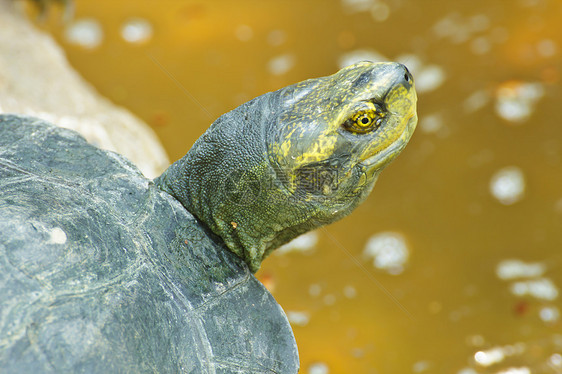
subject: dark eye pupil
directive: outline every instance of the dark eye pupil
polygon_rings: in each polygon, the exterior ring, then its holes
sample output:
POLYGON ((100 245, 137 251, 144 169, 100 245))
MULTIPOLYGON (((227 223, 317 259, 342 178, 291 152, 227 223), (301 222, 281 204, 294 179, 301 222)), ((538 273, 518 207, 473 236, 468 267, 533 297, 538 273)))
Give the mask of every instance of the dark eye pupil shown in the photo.
POLYGON ((370 122, 369 118, 365 117, 364 116, 361 120, 361 123, 365 125, 369 124, 370 122))

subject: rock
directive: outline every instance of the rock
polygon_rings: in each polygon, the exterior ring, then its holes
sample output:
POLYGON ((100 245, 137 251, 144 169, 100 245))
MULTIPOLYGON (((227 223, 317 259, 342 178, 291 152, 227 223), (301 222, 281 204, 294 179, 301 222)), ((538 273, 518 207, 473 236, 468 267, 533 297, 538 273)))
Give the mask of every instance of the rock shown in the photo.
POLYGON ((169 161, 163 148, 157 139, 156 134, 145 124, 125 109, 117 106, 98 94, 69 64, 62 50, 50 36, 36 29, 14 5, 13 0, 0 0, 0 113, 16 113, 34 116, 78 132, 94 145, 120 153, 134 162, 149 179, 160 174, 168 166, 169 161))

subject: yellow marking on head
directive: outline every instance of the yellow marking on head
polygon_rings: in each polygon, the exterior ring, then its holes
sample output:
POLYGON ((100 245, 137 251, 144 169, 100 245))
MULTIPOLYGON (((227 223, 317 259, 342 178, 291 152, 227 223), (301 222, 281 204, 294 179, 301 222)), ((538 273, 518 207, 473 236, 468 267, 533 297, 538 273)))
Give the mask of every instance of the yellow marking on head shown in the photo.
POLYGON ((300 155, 295 157, 295 165, 304 165, 309 163, 321 161, 326 159, 333 154, 334 148, 336 144, 337 138, 335 133, 326 133, 320 135, 310 146, 307 151, 300 155))
POLYGON ((292 140, 288 139, 282 142, 280 148, 282 158, 283 157, 289 157, 289 152, 291 148, 291 141, 292 140))

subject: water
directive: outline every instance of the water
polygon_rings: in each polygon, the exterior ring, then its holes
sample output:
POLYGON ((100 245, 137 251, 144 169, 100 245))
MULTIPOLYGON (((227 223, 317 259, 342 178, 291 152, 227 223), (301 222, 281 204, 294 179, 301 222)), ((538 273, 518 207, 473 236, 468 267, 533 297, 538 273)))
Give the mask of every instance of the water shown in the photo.
POLYGON ((349 217, 316 233, 313 249, 295 250, 267 259, 257 276, 266 283, 285 310, 291 313, 304 372, 355 373, 562 373, 562 332, 560 290, 562 286, 562 115, 560 109, 561 88, 562 2, 555 0, 472 1, 468 2, 399 0, 291 1, 243 1, 231 2, 126 0, 99 5, 95 0, 79 0, 76 5, 76 19, 95 20, 104 34, 90 50, 65 41, 67 27, 52 14, 43 27, 51 31, 65 48, 73 65, 107 97, 129 108, 154 127, 173 160, 181 157, 217 116, 256 96, 306 78, 330 74, 352 58, 399 59, 411 68, 420 85, 419 106, 420 127, 403 154, 382 175, 371 197, 349 217), (408 260, 400 272, 392 274, 373 266, 373 258, 363 253, 370 237, 383 232, 399 233, 407 240, 408 260), (519 260, 515 278, 505 280, 496 273, 509 260, 519 260), (129 20, 143 20, 132 25, 132 42, 125 41, 122 35, 129 20))

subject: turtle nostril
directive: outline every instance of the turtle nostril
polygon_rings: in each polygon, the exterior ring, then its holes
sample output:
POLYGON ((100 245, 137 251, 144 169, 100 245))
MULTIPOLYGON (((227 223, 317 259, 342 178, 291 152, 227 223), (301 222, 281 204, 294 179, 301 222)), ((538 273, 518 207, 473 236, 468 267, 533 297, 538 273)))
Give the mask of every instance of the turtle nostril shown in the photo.
POLYGON ((403 77, 405 82, 409 84, 412 84, 413 82, 413 78, 409 70, 404 66, 403 65, 404 71, 404 75, 403 77))

